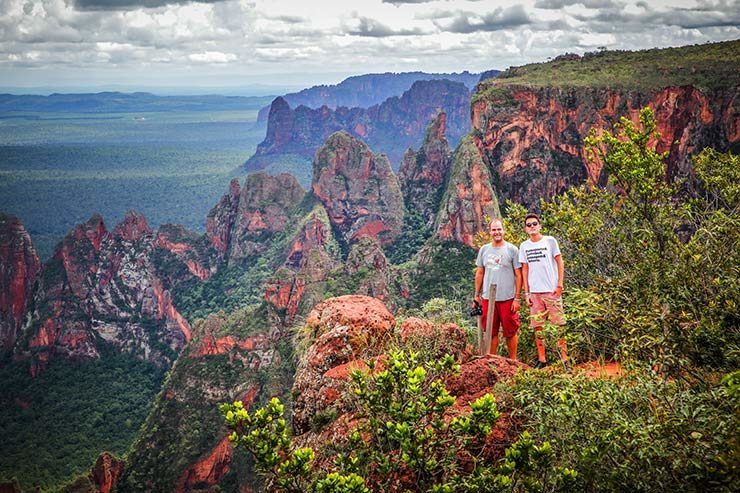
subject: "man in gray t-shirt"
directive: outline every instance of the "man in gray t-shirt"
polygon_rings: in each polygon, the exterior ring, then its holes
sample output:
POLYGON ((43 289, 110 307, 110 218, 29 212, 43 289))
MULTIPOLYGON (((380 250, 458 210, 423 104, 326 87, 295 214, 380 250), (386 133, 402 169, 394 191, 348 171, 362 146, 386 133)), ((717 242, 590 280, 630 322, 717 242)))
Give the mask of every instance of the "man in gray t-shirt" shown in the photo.
POLYGON ((482 331, 486 328, 489 301, 492 284, 496 286, 494 305, 492 309, 491 340, 490 348, 486 348, 486 352, 497 354, 499 339, 499 328, 502 327, 510 359, 516 360, 518 340, 517 332, 520 326, 519 317, 520 305, 519 301, 522 283, 521 266, 517 247, 503 239, 504 233, 504 227, 501 220, 496 219, 491 222, 490 226, 491 242, 480 248, 476 262, 477 267, 475 281, 475 300, 483 306, 483 314, 481 321, 482 331))

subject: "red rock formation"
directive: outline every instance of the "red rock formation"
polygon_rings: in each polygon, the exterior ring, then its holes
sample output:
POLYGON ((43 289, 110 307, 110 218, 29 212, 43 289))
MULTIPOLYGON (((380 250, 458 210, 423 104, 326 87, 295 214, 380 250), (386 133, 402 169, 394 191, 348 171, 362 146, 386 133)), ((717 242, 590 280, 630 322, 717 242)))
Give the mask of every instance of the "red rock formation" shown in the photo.
POLYGON ((448 131, 450 140, 455 143, 470 129, 469 116, 470 93, 464 84, 447 80, 416 81, 401 97, 392 97, 379 104, 366 109, 339 107, 333 110, 326 106, 315 109, 300 105, 293 110, 284 98, 277 98, 273 101, 268 118, 266 138, 258 146, 255 154, 246 164, 247 170, 256 170, 268 163, 271 156, 291 154, 310 158, 331 134, 338 131, 345 131, 362 140, 374 149, 387 155, 393 163, 399 162, 408 147, 419 145, 423 139, 426 124, 442 110, 448 115, 448 131))
POLYGON ((239 340, 232 336, 226 336, 217 338, 212 334, 206 334, 199 342, 198 346, 191 352, 190 356, 195 358, 200 357, 224 354, 236 347, 242 350, 249 351, 257 349, 267 349, 269 346, 269 341, 266 335, 261 334, 241 340, 239 340))
POLYGON ((55 279, 55 285, 46 285, 47 293, 61 294, 65 289, 69 289, 73 295, 83 299, 89 294, 91 287, 85 282, 88 274, 96 272, 98 256, 103 240, 108 234, 102 218, 99 214, 94 214, 87 223, 77 225, 62 241, 57 247, 51 263, 60 262, 63 269, 63 274, 55 279))
POLYGON ((18 335, 32 297, 34 286, 41 270, 41 263, 32 244, 31 239, 18 218, 0 213, 0 357, 13 348, 18 335))
MULTIPOLYGON (((193 491, 201 491, 203 485, 212 486, 216 485, 229 472, 233 454, 233 449, 229 441, 228 436, 222 438, 208 454, 195 463, 190 465, 184 470, 179 479, 176 487, 175 492, 182 493, 193 491)), ((259 386, 252 386, 241 400, 246 410, 250 409, 259 390, 259 386)))
POLYGON ((538 205, 540 197, 548 199, 587 179, 594 183, 604 183, 603 163, 587 161, 582 141, 591 128, 610 130, 622 115, 637 122, 640 108, 650 106, 655 110, 658 129, 662 136, 656 149, 669 152, 669 176, 691 176, 690 156, 708 145, 723 152, 739 142, 740 110, 736 102, 740 96, 740 87, 706 93, 692 86, 664 87, 646 94, 633 91, 584 88, 546 88, 512 87, 478 99, 472 104, 472 117, 476 144, 494 172, 494 180, 501 185, 500 193, 503 197, 534 206, 538 205))
POLYGON ((205 280, 209 279, 215 270, 215 268, 208 265, 210 259, 199 250, 198 245, 199 236, 186 230, 185 228, 179 225, 171 225, 167 224, 160 227, 157 233, 154 245, 158 248, 168 251, 187 266, 189 272, 200 279, 205 280))
POLYGON ((90 476, 90 480, 97 489, 96 491, 100 493, 110 493, 114 488, 125 467, 125 461, 114 458, 109 452, 103 452, 98 458, 90 476))
POLYGON ((124 220, 115 227, 111 234, 114 238, 118 238, 125 241, 132 242, 139 241, 144 237, 152 234, 152 231, 143 215, 131 210, 126 213, 124 220))
POLYGON ((230 259, 236 261, 259 253, 267 249, 274 234, 282 231, 286 228, 292 211, 304 196, 305 192, 296 179, 291 175, 283 173, 275 177, 262 173, 255 173, 248 176, 239 198, 238 208, 232 234, 230 259))
POLYGON ((445 240, 452 240, 472 246, 475 235, 488 229, 488 220, 501 216, 497 198, 491 186, 491 176, 489 171, 470 137, 465 137, 456 150, 453 160, 453 166, 446 190, 440 206, 436 224, 436 237, 445 240))
POLYGON ((315 196, 322 202, 328 213, 331 223, 340 233, 344 242, 349 244, 365 236, 376 237, 384 246, 394 241, 400 233, 403 219, 403 202, 398 183, 387 159, 383 155, 377 156, 363 143, 344 132, 339 132, 332 135, 319 150, 315 156, 312 188, 315 196))
POLYGON ((297 372, 293 387, 294 403, 293 426, 298 434, 308 432, 316 414, 330 410, 346 412, 345 404, 337 399, 344 384, 331 370, 355 360, 373 356, 382 350, 382 342, 395 323, 394 317, 378 299, 362 296, 350 295, 331 299, 318 304, 311 312, 306 321, 306 329, 312 332, 316 341, 309 349, 297 372))
POLYGON ((231 235, 238 208, 240 192, 239 180, 236 178, 231 181, 230 185, 229 192, 223 196, 219 202, 208 214, 206 224, 206 235, 212 245, 217 252, 219 258, 224 258, 228 252, 229 247, 231 243, 231 235))

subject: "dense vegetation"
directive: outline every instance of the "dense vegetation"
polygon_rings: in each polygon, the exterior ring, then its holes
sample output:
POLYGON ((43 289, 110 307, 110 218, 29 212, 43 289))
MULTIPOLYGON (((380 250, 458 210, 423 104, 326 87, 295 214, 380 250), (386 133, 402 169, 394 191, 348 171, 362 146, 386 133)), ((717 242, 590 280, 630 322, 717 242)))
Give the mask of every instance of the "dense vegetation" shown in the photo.
POLYGON ((31 378, 26 363, 13 363, 0 369, 2 388, 0 395, 0 434, 3 438, 0 479, 17 478, 23 488, 29 490, 36 486, 44 490, 55 490, 63 481, 88 470, 103 449, 119 455, 126 452, 148 412, 163 380, 163 372, 150 364, 105 347, 102 357, 97 360, 70 362, 63 360, 52 360, 47 369, 35 378, 31 378))
POLYGON ((488 92, 500 90, 508 86, 559 87, 620 88, 638 91, 645 91, 668 86, 693 85, 703 90, 737 86, 740 81, 740 74, 737 69, 740 64, 740 40, 719 43, 672 48, 635 51, 612 51, 604 50, 588 53, 582 57, 577 55, 562 55, 549 62, 513 67, 501 73, 497 78, 482 82, 479 86, 473 99, 485 98, 488 92))

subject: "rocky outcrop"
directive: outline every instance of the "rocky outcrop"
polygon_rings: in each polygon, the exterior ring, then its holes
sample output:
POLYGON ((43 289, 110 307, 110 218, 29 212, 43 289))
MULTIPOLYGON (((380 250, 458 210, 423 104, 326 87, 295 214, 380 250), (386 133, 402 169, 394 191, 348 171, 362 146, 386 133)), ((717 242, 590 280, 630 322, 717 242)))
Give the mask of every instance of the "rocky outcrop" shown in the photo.
POLYGON ((217 253, 219 259, 225 258, 228 252, 231 241, 232 229, 234 226, 238 208, 240 195, 240 186, 239 181, 236 177, 230 184, 229 191, 222 197, 217 205, 209 212, 206 222, 206 236, 217 253))
MULTIPOLYGON (((183 255, 187 250, 181 238, 172 238, 168 229, 155 236, 143 216, 132 211, 109 233, 100 216, 95 214, 87 223, 76 226, 58 246, 52 259, 45 265, 34 303, 36 308, 24 329, 24 344, 16 348, 19 354, 31 355, 33 375, 38 374, 53 355, 74 358, 95 358, 99 356, 98 341, 102 340, 121 350, 154 362, 160 366, 168 367, 191 336, 191 325, 175 308, 166 278, 174 276, 161 274, 155 259, 164 247, 183 255)), ((181 264, 180 275, 192 278, 199 269, 195 265, 191 268, 181 264)))
POLYGON ((34 287, 38 279, 41 269, 41 264, 30 237, 18 218, 0 213, 0 359, 12 349, 18 336, 32 299, 34 287))
MULTIPOLYGON (((308 350, 297 370, 293 387, 293 428, 298 435, 309 431, 318 414, 332 412, 340 414, 347 411, 346 404, 339 399, 343 378, 338 378, 336 369, 353 361, 378 355, 382 349, 382 343, 396 323, 394 317, 379 300, 364 296, 350 295, 331 299, 318 304, 311 312, 306 321, 306 331, 310 333, 314 342, 308 350)), ((348 372, 341 372, 346 380, 348 372)))
POLYGON ((283 264, 267 282, 265 290, 265 299, 273 308, 278 318, 274 321, 277 328, 289 327, 301 311, 305 314, 308 309, 301 310, 302 306, 312 306, 323 298, 323 288, 322 283, 330 272, 336 267, 338 248, 331 231, 331 227, 325 210, 318 205, 299 222, 297 230, 288 243, 283 264))
POLYGON ((476 234, 487 230, 487 221, 497 217, 501 217, 498 201, 491 185, 491 176, 488 168, 484 162, 472 138, 466 136, 456 150, 453 159, 453 166, 439 210, 435 228, 437 237, 445 241, 453 240, 469 246, 473 246, 473 240, 476 234))
POLYGON ((97 492, 102 493, 108 493, 112 492, 118 479, 122 473, 126 463, 122 460, 117 459, 108 452, 104 452, 98 458, 90 476, 91 482, 95 487, 97 492))
MULTIPOLYGON (((393 317, 377 299, 353 295, 329 299, 317 305, 307 318, 302 334, 312 342, 300 357, 292 393, 294 397, 293 425, 298 445, 312 447, 317 453, 317 464, 325 464, 332 459, 324 456, 327 444, 332 451, 348 445, 348 437, 359 423, 350 385, 352 371, 382 371, 387 363, 388 343, 395 324, 393 317)), ((494 386, 502 380, 511 378, 526 365, 509 359, 491 355, 473 358, 468 350, 465 332, 455 324, 440 324, 412 317, 403 322, 395 348, 401 347, 414 351, 422 351, 427 357, 436 358, 450 353, 461 365, 461 373, 449 377, 444 384, 456 401, 448 411, 449 418, 471 413, 470 403, 487 393, 493 393, 494 386)), ((481 453, 490 463, 503 456, 505 448, 518 438, 518 429, 513 424, 508 410, 502 405, 502 417, 496 424, 481 453)))
POLYGON ((391 169, 390 164, 385 156, 373 154, 367 145, 345 132, 339 132, 332 135, 316 154, 314 162, 312 187, 314 195, 319 199, 326 209, 333 227, 339 233, 341 242, 345 245, 349 245, 366 236, 377 238, 384 245, 392 243, 400 234, 403 218, 403 202, 397 179, 391 169))
POLYGON ((292 175, 285 173, 275 176, 271 176, 264 173, 256 173, 248 175, 240 195, 231 241, 230 256, 231 261, 238 261, 265 251, 270 245, 275 234, 284 231, 290 219, 292 211, 304 197, 305 192, 296 179, 292 175))
POLYGON ((378 241, 370 237, 365 237, 352 246, 345 263, 343 275, 351 279, 357 279, 357 283, 353 290, 354 294, 369 296, 389 304, 393 273, 389 264, 378 241))
POLYGON ((404 156, 399 172, 399 180, 405 204, 421 216, 424 223, 429 227, 433 225, 439 205, 445 182, 451 169, 452 159, 452 153, 445 136, 447 115, 442 112, 429 124, 424 141, 418 152, 409 149, 404 156))
MULTIPOLYGON (((207 280, 217 271, 217 260, 221 253, 213 254, 213 250, 208 248, 209 243, 203 241, 203 237, 189 231, 180 225, 165 224, 160 227, 156 234, 155 247, 164 255, 171 255, 175 261, 185 265, 190 274, 203 281, 207 280)), ((173 272, 164 265, 159 265, 157 270, 162 275, 166 277, 170 285, 175 285, 183 277, 177 272, 173 272)), ((161 259, 166 262, 173 259, 161 259)))
POLYGON ((470 94, 464 84, 445 80, 416 81, 401 97, 392 97, 380 104, 366 109, 339 107, 333 110, 325 105, 315 110, 302 105, 292 110, 286 99, 278 98, 272 103, 265 140, 259 144, 254 156, 245 164, 247 170, 258 170, 269 162, 269 156, 292 154, 310 158, 327 138, 335 132, 342 130, 363 141, 374 149, 387 155, 392 163, 399 163, 407 147, 418 147, 422 142, 427 123, 441 111, 447 113, 447 134, 451 142, 456 143, 470 128, 469 110, 470 94))
POLYGON ((691 85, 666 87, 645 91, 580 87, 568 88, 505 86, 493 91, 496 81, 482 87, 481 94, 471 106, 475 142, 493 173, 493 179, 501 198, 511 199, 536 209, 541 198, 549 199, 570 187, 588 181, 599 184, 605 184, 606 176, 601 161, 590 161, 586 158, 583 141, 591 128, 610 130, 622 116, 637 122, 640 108, 649 106, 655 110, 658 131, 662 134, 656 148, 660 152, 668 151, 668 177, 692 177, 691 156, 708 145, 723 152, 740 146, 740 89, 737 85, 726 88, 703 91, 691 85))

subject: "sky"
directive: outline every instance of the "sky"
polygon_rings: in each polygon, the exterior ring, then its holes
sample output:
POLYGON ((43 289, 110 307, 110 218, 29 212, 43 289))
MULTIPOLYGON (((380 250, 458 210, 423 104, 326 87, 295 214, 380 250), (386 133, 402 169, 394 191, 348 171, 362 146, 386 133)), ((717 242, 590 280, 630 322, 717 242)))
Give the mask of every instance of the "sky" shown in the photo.
POLYGON ((181 0, 0 0, 0 87, 69 89, 115 87, 130 89, 173 88, 256 88, 260 85, 295 88, 337 83, 348 76, 369 73, 419 71, 432 72, 478 72, 543 61, 567 52, 580 53, 602 49, 644 49, 740 39, 740 0, 501 0, 206 0, 197 2, 181 0))

